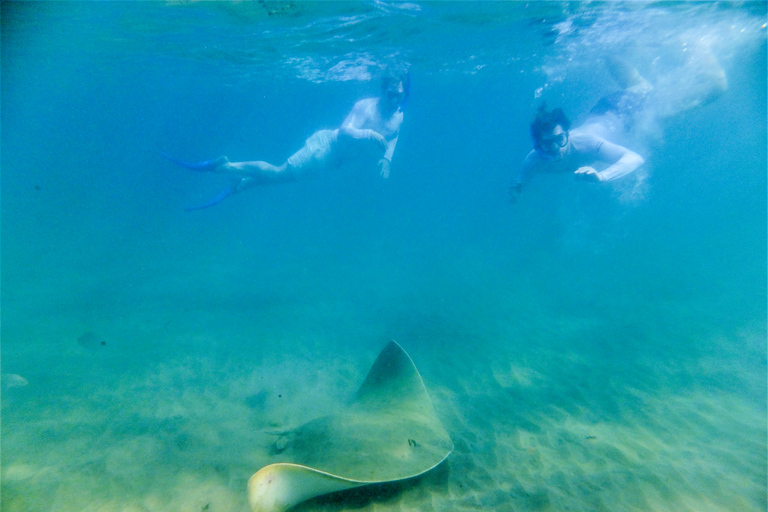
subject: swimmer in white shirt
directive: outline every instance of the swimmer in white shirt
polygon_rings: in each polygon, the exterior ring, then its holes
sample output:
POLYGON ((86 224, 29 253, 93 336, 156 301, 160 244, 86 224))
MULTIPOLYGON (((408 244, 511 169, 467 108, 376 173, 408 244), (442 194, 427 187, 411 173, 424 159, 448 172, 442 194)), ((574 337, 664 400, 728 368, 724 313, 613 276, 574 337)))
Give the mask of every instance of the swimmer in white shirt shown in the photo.
POLYGON ((318 131, 307 139, 303 147, 291 156, 281 166, 262 161, 231 162, 225 157, 200 163, 184 162, 163 153, 165 157, 182 166, 194 170, 233 176, 233 183, 220 194, 205 204, 187 209, 192 210, 214 206, 233 194, 257 186, 291 182, 312 177, 324 171, 336 169, 346 160, 376 161, 382 178, 389 178, 390 165, 398 139, 400 127, 403 120, 403 108, 408 97, 410 81, 408 74, 383 76, 380 97, 363 99, 357 102, 339 129, 318 131))
POLYGON ((580 126, 571 130, 569 121, 562 110, 558 108, 547 112, 545 105, 541 106, 530 128, 534 146, 522 163, 520 171, 508 190, 513 200, 521 193, 524 184, 535 174, 541 172, 573 172, 577 178, 590 181, 607 181, 619 178, 633 172, 644 163, 644 158, 634 151, 608 140, 613 135, 619 135, 624 132, 626 124, 625 120, 632 109, 642 108, 643 96, 629 91, 624 91, 618 95, 613 95, 603 98, 592 111, 586 122, 580 126), (608 165, 600 172, 594 167, 599 161, 608 165))
MULTIPOLYGON (((547 110, 543 103, 530 127, 534 148, 525 158, 519 171, 508 190, 512 202, 518 198, 526 182, 538 172, 572 172, 577 178, 587 181, 598 182, 615 180, 636 171, 646 161, 638 153, 613 141, 622 139, 631 128, 636 118, 645 107, 653 88, 635 69, 619 59, 609 59, 609 68, 616 81, 623 86, 622 90, 604 97, 593 107, 586 121, 578 127, 570 129, 571 123, 561 109, 547 110)), ((679 108, 675 112, 688 109, 715 98, 728 88, 725 75, 712 57, 713 70, 709 75, 713 79, 704 99, 693 101, 679 108)))

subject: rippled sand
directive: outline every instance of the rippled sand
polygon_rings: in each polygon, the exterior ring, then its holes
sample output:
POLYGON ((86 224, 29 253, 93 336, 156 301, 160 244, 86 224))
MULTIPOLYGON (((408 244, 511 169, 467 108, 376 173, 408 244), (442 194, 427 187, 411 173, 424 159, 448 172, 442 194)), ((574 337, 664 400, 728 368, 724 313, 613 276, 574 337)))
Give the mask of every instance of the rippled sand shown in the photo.
MULTIPOLYGON (((484 510, 535 511, 760 511, 766 505, 766 405, 747 392, 759 377, 740 369, 727 354, 678 360, 659 357, 632 360, 586 357, 584 352, 515 346, 513 340, 499 341, 493 350, 476 350, 470 345, 447 341, 443 349, 415 337, 400 340, 421 371, 436 408, 455 443, 455 451, 444 464, 421 478, 392 485, 372 486, 300 504, 298 510, 439 511, 484 510)), ((362 346, 322 340, 286 340, 254 332, 253 354, 232 353, 215 338, 158 325, 154 342, 184 347, 185 354, 158 362, 147 347, 144 358, 124 368, 122 360, 131 357, 130 340, 99 334, 107 343, 102 352, 78 345, 76 332, 60 341, 4 348, 5 358, 33 351, 47 366, 25 376, 30 385, 3 391, 2 490, 3 511, 247 511, 245 484, 250 475, 269 462, 273 434, 329 412, 357 388, 380 347, 374 340, 362 346)))

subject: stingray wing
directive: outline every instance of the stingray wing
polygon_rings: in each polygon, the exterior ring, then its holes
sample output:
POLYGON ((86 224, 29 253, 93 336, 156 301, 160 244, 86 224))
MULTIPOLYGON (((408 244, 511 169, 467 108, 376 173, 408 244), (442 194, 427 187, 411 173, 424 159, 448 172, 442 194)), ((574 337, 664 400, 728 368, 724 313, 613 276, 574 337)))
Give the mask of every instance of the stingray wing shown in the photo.
POLYGON ((453 450, 452 441, 437 417, 422 380, 411 359, 394 340, 382 350, 356 395, 355 399, 342 413, 313 420, 293 430, 281 456, 287 463, 272 464, 257 472, 249 481, 249 501, 253 510, 263 512, 284 510, 311 497, 368 484, 408 479, 425 473, 443 461, 453 450))

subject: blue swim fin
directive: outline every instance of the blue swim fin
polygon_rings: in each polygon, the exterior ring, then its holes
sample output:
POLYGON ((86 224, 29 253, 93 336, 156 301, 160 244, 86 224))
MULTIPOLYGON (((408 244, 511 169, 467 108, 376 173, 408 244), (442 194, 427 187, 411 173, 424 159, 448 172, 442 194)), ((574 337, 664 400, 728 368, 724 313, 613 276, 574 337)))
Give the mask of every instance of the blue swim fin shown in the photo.
POLYGON ((219 165, 228 161, 227 157, 220 157, 213 160, 198 162, 188 162, 177 159, 164 152, 160 151, 161 155, 171 161, 185 168, 197 171, 212 171, 219 165))
MULTIPOLYGON (((164 152, 160 151, 161 155, 176 164, 191 170, 204 172, 213 171, 221 164, 228 162, 227 157, 223 156, 213 160, 198 162, 188 162, 177 159, 164 152)), ((208 208, 218 204, 237 191, 237 184, 228 187, 219 194, 207 202, 203 204, 185 208, 186 211, 193 211, 208 208)))
POLYGON ((186 211, 192 211, 204 209, 214 206, 220 203, 235 192, 234 187, 228 187, 218 195, 213 198, 207 202, 203 204, 195 206, 185 208, 186 211))

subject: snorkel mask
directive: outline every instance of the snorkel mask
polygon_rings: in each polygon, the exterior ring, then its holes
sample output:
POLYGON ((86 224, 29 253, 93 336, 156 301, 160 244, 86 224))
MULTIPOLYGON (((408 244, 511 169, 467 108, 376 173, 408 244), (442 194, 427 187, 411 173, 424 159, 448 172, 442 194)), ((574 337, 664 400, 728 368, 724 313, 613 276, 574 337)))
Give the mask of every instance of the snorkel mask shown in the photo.
POLYGON ((556 160, 562 157, 561 149, 567 146, 569 139, 569 132, 564 130, 562 132, 544 137, 539 137, 534 140, 534 148, 539 156, 544 159, 549 161, 556 160))

